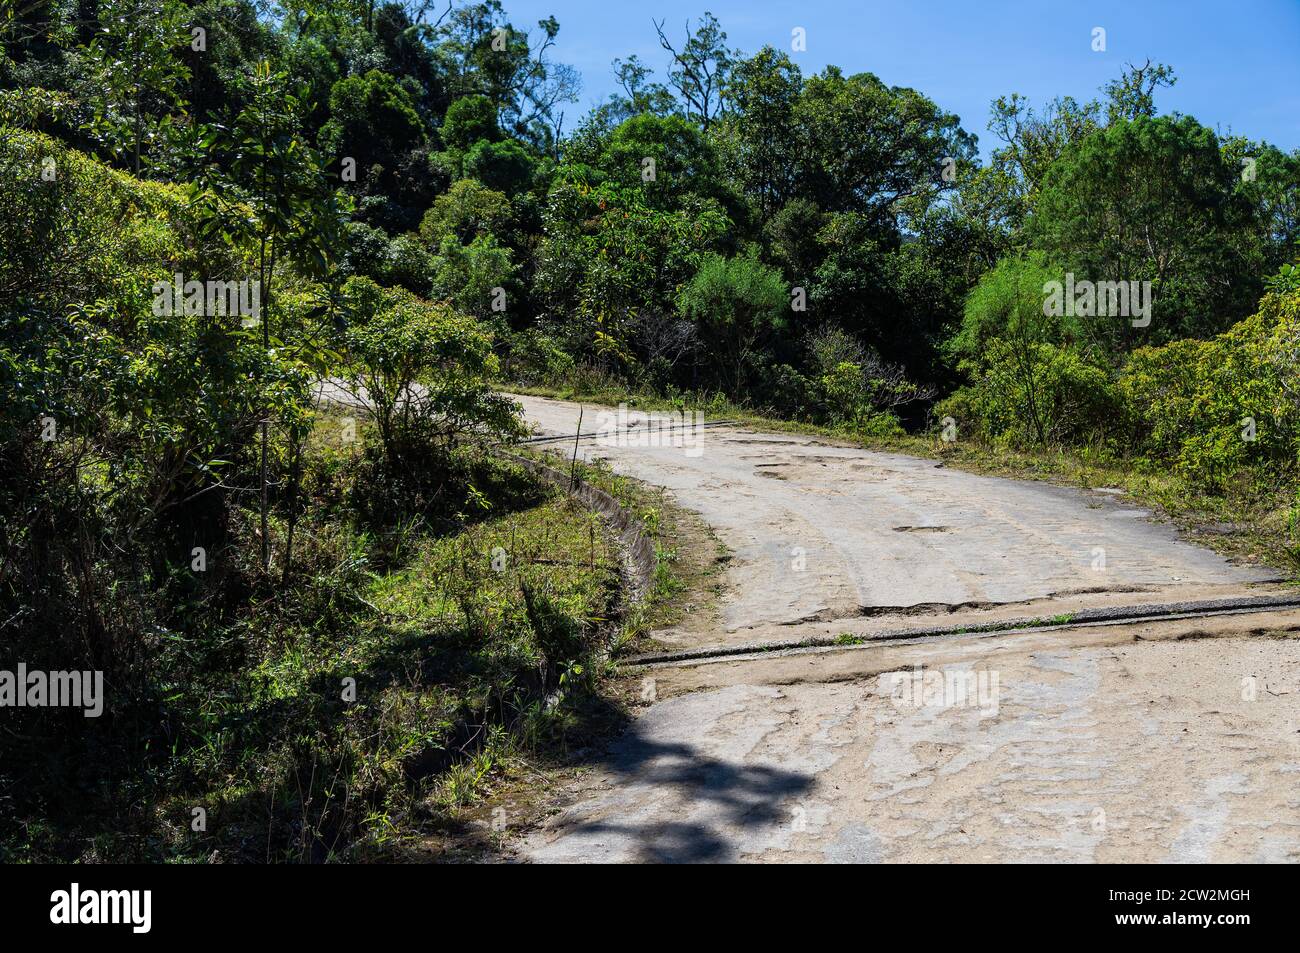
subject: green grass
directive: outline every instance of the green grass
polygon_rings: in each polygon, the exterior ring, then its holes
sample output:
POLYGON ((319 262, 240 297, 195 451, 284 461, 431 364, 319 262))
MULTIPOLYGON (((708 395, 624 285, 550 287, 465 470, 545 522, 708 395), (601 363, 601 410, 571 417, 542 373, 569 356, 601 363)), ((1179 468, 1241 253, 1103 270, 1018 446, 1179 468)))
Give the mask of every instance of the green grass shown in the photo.
MULTIPOLYGON (((677 505, 663 488, 650 486, 627 476, 614 473, 602 460, 592 463, 578 462, 576 471, 582 480, 607 492, 638 520, 641 530, 654 543, 656 564, 650 587, 639 604, 631 607, 620 629, 614 655, 648 651, 655 647, 650 637, 653 631, 677 626, 690 614, 707 619, 715 608, 722 589, 721 574, 730 553, 709 528, 697 515, 677 505)), ((548 462, 554 463, 554 454, 548 454, 548 462)))

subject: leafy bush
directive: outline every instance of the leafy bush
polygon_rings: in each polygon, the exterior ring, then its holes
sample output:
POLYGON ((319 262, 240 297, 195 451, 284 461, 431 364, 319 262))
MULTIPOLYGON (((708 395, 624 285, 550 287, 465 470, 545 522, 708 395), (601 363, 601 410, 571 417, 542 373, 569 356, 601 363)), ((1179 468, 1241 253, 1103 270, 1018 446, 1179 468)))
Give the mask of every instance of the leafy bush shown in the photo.
POLYGON ((364 275, 384 285, 397 284, 417 294, 428 294, 431 290, 434 266, 432 256, 419 239, 409 234, 391 238, 381 229, 359 222, 349 222, 346 227, 345 252, 341 268, 347 275, 364 275))
POLYGON ((529 329, 512 336, 503 369, 508 379, 527 385, 556 385, 565 381, 576 365, 574 359, 555 337, 539 329, 529 329))
POLYGON ((680 313, 696 325, 703 345, 714 358, 714 372, 730 396, 741 397, 746 390, 748 373, 767 339, 784 326, 789 305, 789 292, 779 272, 751 258, 728 258, 712 255, 703 259, 695 275, 679 295, 680 313))
POLYGON ((833 423, 852 423, 854 429, 861 429, 858 422, 867 421, 871 436, 885 436, 893 433, 900 427, 894 409, 912 403, 932 399, 934 389, 910 383, 903 367, 887 364, 853 337, 834 325, 827 324, 809 335, 807 346, 810 367, 816 376, 813 397, 819 405, 819 417, 833 423))
POLYGON ((347 322, 339 334, 338 346, 344 357, 340 373, 357 399, 365 403, 373 413, 380 444, 395 477, 404 471, 403 452, 426 440, 450 450, 470 434, 498 438, 518 431, 517 406, 494 391, 489 382, 499 370, 490 336, 471 318, 440 304, 427 302, 402 289, 382 288, 366 278, 350 278, 343 289, 347 322))
POLYGON ((672 314, 681 287, 689 281, 703 255, 716 248, 730 224, 716 202, 688 197, 679 210, 659 211, 641 188, 623 188, 607 182, 595 187, 562 178, 551 189, 544 215, 544 236, 539 248, 535 289, 553 314, 571 325, 575 358, 594 357, 607 369, 631 367, 637 360, 632 339, 637 316, 647 310, 672 314))
POLYGON ((955 418, 965 434, 991 442, 1019 446, 1112 441, 1117 434, 1121 402, 1112 385, 1109 371, 1098 365, 1076 343, 1084 337, 1077 320, 1045 310, 1045 284, 1060 280, 1062 273, 1040 254, 1002 259, 969 293, 960 330, 950 343, 950 353, 971 382, 935 407, 935 415, 955 418))
POLYGON ((1050 444, 1101 445, 1116 448, 1124 432, 1125 405, 1107 370, 1087 362, 1077 350, 1046 343, 1016 345, 1001 339, 991 340, 972 383, 935 405, 935 418, 951 417, 958 422, 960 434, 990 443, 1021 447, 1050 444))
POLYGON ((1077 319, 1066 316, 1051 316, 1044 313, 1045 283, 1062 280, 1062 271, 1041 254, 1030 254, 1023 257, 1004 258, 980 279, 967 297, 960 329, 948 344, 949 354, 963 370, 975 369, 994 339, 1007 339, 1025 344, 1040 343, 1063 344, 1081 341, 1082 331, 1077 319))
POLYGON ((1300 326, 1300 295, 1266 295, 1258 312, 1219 336, 1203 341, 1190 339, 1134 351, 1119 384, 1132 413, 1142 453, 1156 461, 1173 465, 1179 473, 1202 487, 1222 490, 1246 470, 1255 469, 1260 476, 1275 475, 1294 466, 1300 446, 1300 393, 1295 382, 1296 329, 1300 326))
MULTIPOLYGON (((584 666, 596 629, 588 617, 607 615, 617 566, 531 570, 503 577, 480 566, 445 581, 448 598, 394 645, 389 617, 373 607, 375 573, 412 558, 429 530, 449 534, 541 501, 537 481, 465 444, 517 434, 516 408, 488 386, 497 369, 490 335, 471 317, 364 277, 313 284, 287 255, 276 264, 276 294, 258 329, 242 327, 238 315, 153 309, 154 283, 174 276, 247 276, 253 251, 235 235, 228 245, 207 245, 175 187, 138 182, 41 136, 0 131, 0 385, 8 398, 0 409, 0 606, 7 656, 47 670, 101 670, 111 688, 101 720, 63 709, 26 708, 0 737, 0 854, 32 858, 159 858, 205 856, 321 859, 401 798, 411 777, 447 769, 480 729, 492 739, 539 707, 567 673, 584 666), (363 448, 320 447, 308 386, 333 357, 377 408, 376 424, 360 423, 363 448), (221 821, 200 855, 194 838, 181 838, 194 795, 221 821), (339 679, 356 675, 370 695, 351 709, 338 700, 339 679), (259 522, 260 437, 266 432, 267 521, 259 522), (491 607, 476 603, 486 574, 497 586, 491 607), (257 554, 273 537, 274 575, 257 554), (49 156, 58 176, 33 182, 49 156), (301 524, 294 563, 288 558, 295 524, 301 524)), ((405 251, 428 257, 422 243, 353 226, 380 252, 375 270, 397 277, 405 251)), ((469 535, 444 545, 438 578, 478 541, 469 535)), ((573 552, 592 553, 589 531, 565 516, 573 552)), ((515 522, 505 519, 494 532, 514 543, 515 522)))
POLYGON ((797 368, 785 363, 773 364, 763 363, 757 370, 755 392, 763 395, 756 403, 757 409, 797 419, 807 419, 816 415, 819 411, 817 394, 813 382, 797 368))
POLYGON ((499 243, 495 236, 489 234, 476 236, 469 244, 463 245, 452 236, 444 237, 433 263, 433 289, 436 295, 450 300, 458 309, 483 321, 502 319, 508 314, 511 302, 518 303, 523 293, 516 276, 518 271, 511 249, 499 243), (498 287, 505 294, 499 298, 498 287))
POLYGON ((848 422, 848 430, 864 438, 877 439, 884 439, 904 436, 906 432, 903 427, 897 415, 892 412, 883 411, 860 413, 848 422))

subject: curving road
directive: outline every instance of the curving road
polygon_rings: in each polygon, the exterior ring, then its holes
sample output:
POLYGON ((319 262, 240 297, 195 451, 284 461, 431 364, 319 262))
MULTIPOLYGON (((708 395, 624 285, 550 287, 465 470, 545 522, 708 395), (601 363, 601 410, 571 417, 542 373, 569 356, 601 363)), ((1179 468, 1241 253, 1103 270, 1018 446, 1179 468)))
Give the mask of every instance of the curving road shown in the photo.
MULTIPOLYGON (((519 854, 529 860, 1188 861, 1300 860, 1300 645, 1282 633, 1300 629, 1300 610, 979 633, 1002 621, 1140 604, 1146 606, 1283 592, 1266 569, 1238 566, 1185 541, 1113 492, 1089 492, 963 473, 931 461, 846 447, 799 435, 759 433, 725 426, 697 430, 661 414, 624 417, 587 405, 578 454, 669 491, 679 504, 700 514, 731 552, 718 616, 693 614, 681 628, 655 634, 664 647, 707 657, 645 668, 642 696, 656 700, 640 710, 627 734, 558 792, 559 813, 520 842, 519 854), (856 635, 857 647, 721 655, 766 645, 856 635), (872 638, 912 626, 949 629, 948 636, 887 641, 872 638)), ((539 434, 574 434, 580 412, 577 403, 518 397, 539 434)))

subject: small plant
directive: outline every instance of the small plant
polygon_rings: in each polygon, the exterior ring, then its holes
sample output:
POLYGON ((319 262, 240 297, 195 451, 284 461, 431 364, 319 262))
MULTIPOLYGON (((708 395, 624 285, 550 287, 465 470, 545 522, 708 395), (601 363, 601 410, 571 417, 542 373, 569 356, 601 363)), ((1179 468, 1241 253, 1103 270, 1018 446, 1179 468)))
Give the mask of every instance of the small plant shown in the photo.
POLYGON ((660 513, 658 509, 654 507, 646 507, 640 511, 639 517, 646 533, 652 537, 658 537, 660 530, 660 513))

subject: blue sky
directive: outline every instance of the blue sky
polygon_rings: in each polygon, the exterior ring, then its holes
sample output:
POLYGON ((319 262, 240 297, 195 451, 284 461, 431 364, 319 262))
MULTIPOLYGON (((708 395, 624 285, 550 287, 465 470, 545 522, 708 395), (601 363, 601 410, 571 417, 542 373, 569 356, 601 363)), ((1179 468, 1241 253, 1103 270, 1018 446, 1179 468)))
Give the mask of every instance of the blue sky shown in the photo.
POLYGON ((848 72, 872 71, 888 84, 914 87, 962 119, 963 128, 978 135, 985 156, 993 142, 986 128, 989 103, 999 95, 1020 91, 1036 105, 1061 94, 1088 100, 1129 61, 1159 60, 1175 67, 1179 84, 1157 95, 1160 111, 1181 111, 1218 130, 1269 141, 1289 151, 1300 146, 1300 0, 898 0, 861 0, 854 2, 703 0, 502 0, 512 21, 520 29, 551 13, 562 23, 554 59, 574 65, 582 74, 584 86, 580 107, 571 107, 566 129, 575 126, 579 114, 615 90, 610 61, 636 52, 664 80, 666 58, 658 46, 651 20, 665 19, 670 38, 680 39, 685 21, 711 9, 727 32, 729 45, 751 53, 767 43, 789 51, 792 27, 806 29, 808 51, 791 54, 806 75, 834 63, 848 72), (1092 29, 1100 25, 1107 30, 1107 52, 1091 51, 1092 29))

